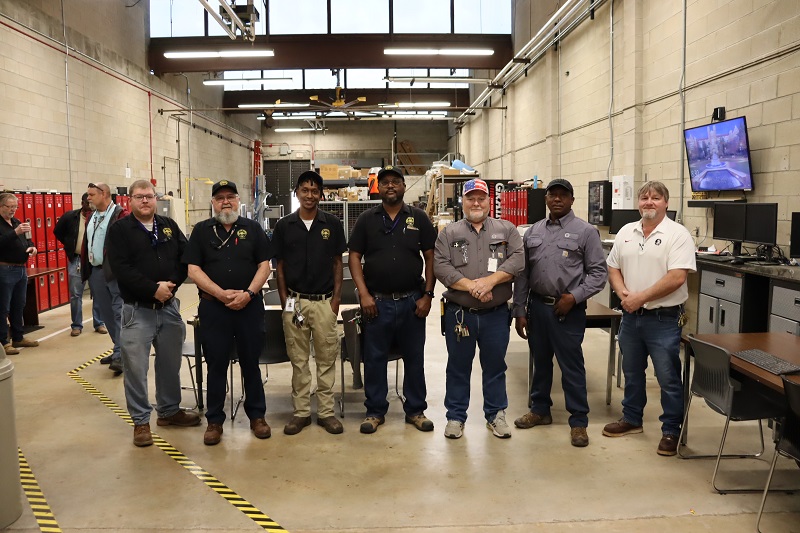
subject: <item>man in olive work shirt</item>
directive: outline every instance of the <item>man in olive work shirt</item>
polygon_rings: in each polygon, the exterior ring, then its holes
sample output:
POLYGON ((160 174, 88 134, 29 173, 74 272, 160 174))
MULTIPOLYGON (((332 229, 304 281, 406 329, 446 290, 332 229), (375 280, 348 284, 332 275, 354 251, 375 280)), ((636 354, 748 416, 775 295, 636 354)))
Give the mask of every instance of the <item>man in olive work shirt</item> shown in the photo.
POLYGON ((347 249, 341 221, 334 215, 318 209, 323 189, 323 178, 315 172, 307 171, 299 175, 294 192, 300 203, 298 210, 277 222, 272 239, 273 252, 277 260, 276 277, 283 313, 283 327, 287 351, 293 367, 292 381, 293 417, 284 428, 284 434, 295 435, 311 423, 310 408, 311 398, 310 342, 313 337, 317 382, 317 424, 333 435, 342 433, 343 427, 334 414, 333 388, 335 381, 335 364, 340 345, 337 328, 343 273, 342 253, 347 249))
POLYGON ((601 290, 606 283, 607 272, 603 250, 598 231, 595 227, 576 217, 571 208, 574 201, 573 186, 565 179, 554 179, 547 186, 545 199, 549 212, 549 217, 536 223, 525 232, 524 240, 526 257, 525 270, 517 278, 514 294, 515 327, 519 336, 528 341, 533 361, 533 374, 530 395, 530 411, 514 421, 517 428, 523 429, 552 424, 550 409, 552 405, 551 393, 554 353, 561 370, 566 409, 570 412, 569 423, 572 446, 585 447, 589 442, 587 432, 589 406, 587 396, 586 377, 582 347, 586 323, 586 300, 601 290))
POLYGON ((433 274, 433 250, 436 234, 431 222, 423 210, 404 204, 405 183, 403 174, 390 166, 379 171, 378 181, 382 204, 366 211, 359 216, 350 238, 349 267, 358 290, 363 319, 366 410, 366 418, 359 429, 363 433, 374 433, 382 423, 389 406, 387 379, 388 353, 394 341, 398 344, 403 357, 405 371, 403 389, 406 400, 403 406, 406 414, 406 422, 413 425, 420 431, 433 431, 433 423, 425 417, 427 391, 425 382, 424 365, 425 320, 430 310, 435 282, 433 274), (362 256, 365 262, 362 270, 362 256), (425 275, 422 279, 423 264, 425 275))

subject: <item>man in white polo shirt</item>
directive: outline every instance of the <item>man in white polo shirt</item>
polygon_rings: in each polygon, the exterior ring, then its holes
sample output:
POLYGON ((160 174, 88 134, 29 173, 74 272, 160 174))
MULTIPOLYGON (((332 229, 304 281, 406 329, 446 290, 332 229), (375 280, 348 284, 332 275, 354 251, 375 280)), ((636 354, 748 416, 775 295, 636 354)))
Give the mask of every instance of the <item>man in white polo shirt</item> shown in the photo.
POLYGON ((689 231, 683 226, 666 217, 670 191, 661 182, 647 182, 638 190, 638 202, 642 220, 624 226, 618 233, 607 261, 609 282, 621 300, 623 315, 619 333, 619 343, 623 356, 622 368, 625 379, 622 419, 604 426, 603 436, 618 437, 642 432, 643 412, 647 400, 645 377, 649 353, 661 391, 662 415, 662 436, 656 453, 666 456, 675 455, 684 411, 683 388, 681 378, 681 363, 679 355, 681 330, 685 320, 684 304, 688 297, 687 274, 696 270, 695 257, 695 246, 689 231))

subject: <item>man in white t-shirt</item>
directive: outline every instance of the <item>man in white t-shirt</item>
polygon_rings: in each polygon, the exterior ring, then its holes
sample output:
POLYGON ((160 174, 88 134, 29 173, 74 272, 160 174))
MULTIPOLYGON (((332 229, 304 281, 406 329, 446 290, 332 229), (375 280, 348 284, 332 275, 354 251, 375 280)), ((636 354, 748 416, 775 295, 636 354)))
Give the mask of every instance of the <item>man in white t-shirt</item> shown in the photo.
POLYGON ((618 437, 642 432, 643 413, 646 402, 645 370, 650 356, 661 391, 662 416, 662 437, 656 453, 666 456, 675 455, 684 412, 683 388, 681 378, 681 363, 679 355, 681 331, 685 319, 684 304, 688 297, 687 275, 696 270, 695 257, 695 246, 689 231, 683 226, 666 217, 670 191, 661 182, 647 182, 638 190, 638 202, 642 220, 624 226, 618 233, 607 261, 609 282, 621 300, 623 315, 619 333, 619 343, 623 356, 622 368, 625 378, 622 419, 604 426, 603 436, 618 437))

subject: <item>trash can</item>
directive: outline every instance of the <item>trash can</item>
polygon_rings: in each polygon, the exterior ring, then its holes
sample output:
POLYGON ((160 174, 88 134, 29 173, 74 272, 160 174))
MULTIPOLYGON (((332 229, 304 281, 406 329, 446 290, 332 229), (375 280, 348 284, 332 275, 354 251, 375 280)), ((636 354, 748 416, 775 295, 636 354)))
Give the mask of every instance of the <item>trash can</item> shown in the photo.
POLYGON ((4 357, 0 359, 0 419, 0 529, 4 528, 14 522, 20 517, 22 512, 21 489, 18 450, 15 427, 15 417, 13 389, 13 379, 14 364, 8 359, 4 357))

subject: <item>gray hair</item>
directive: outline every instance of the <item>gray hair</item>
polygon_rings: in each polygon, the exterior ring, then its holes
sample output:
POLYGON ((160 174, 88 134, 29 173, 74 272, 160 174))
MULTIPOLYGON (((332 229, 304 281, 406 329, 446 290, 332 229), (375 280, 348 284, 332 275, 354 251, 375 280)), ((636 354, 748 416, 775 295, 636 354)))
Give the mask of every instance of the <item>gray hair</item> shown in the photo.
POLYGON ((0 206, 5 206, 6 202, 10 199, 12 198, 17 199, 16 195, 12 193, 0 193, 0 206))
POLYGON ((637 199, 643 195, 649 192, 654 192, 660 195, 668 202, 669 200, 669 192, 666 186, 662 182, 656 181, 650 181, 644 183, 640 188, 637 193, 637 199))

